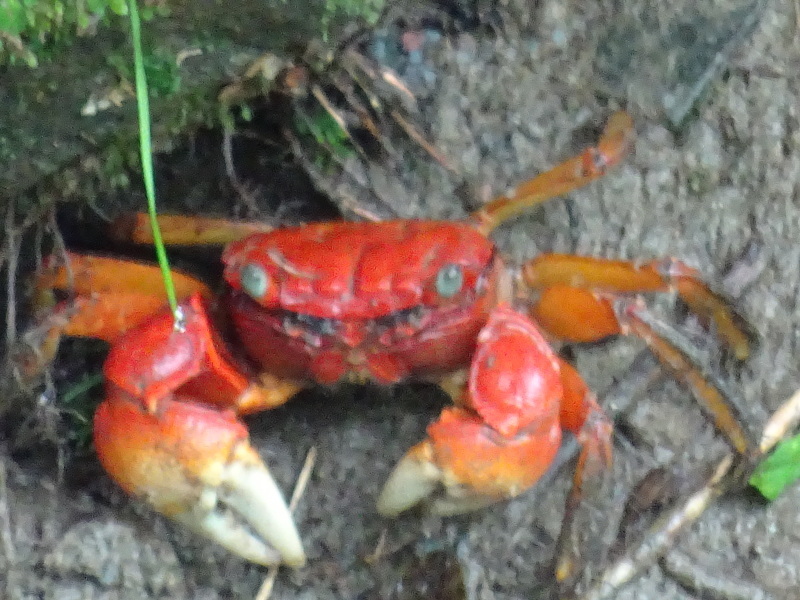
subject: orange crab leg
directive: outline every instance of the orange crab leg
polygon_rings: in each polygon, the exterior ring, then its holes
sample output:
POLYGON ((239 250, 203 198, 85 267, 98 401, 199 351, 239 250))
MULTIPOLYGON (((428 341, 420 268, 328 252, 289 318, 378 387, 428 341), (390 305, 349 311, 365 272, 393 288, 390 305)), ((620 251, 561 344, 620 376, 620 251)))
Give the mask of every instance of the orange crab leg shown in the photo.
POLYGON ((631 262, 558 254, 543 254, 522 266, 522 279, 529 288, 544 290, 533 311, 538 322, 554 335, 569 341, 587 341, 594 340, 620 332, 614 315, 607 301, 598 299, 588 292, 626 293, 659 292, 675 289, 693 312, 713 327, 718 334, 732 349, 737 359, 746 360, 751 348, 751 336, 745 322, 724 298, 712 291, 701 279, 697 271, 674 259, 658 260, 642 264, 631 262))
MULTIPOLYGON (((150 317, 166 304, 163 279, 159 268, 154 265, 104 257, 66 252, 63 261, 50 257, 35 281, 35 309, 41 311, 51 311, 56 307, 54 315, 50 319, 60 335, 90 337, 112 341, 128 330, 150 317), (55 295, 56 291, 64 292, 73 298, 57 306, 55 295)), ((183 299, 196 292, 207 298, 212 297, 209 288, 198 279, 173 270, 173 278, 178 298, 183 299)))
POLYGON ((596 398, 576 369, 569 363, 559 358, 560 372, 564 393, 560 408, 560 420, 562 428, 574 434, 581 441, 582 450, 578 463, 579 468, 576 474, 576 481, 580 480, 584 471, 595 475, 599 466, 606 467, 611 464, 611 425, 597 402, 596 398), (599 458, 601 461, 591 462, 593 458, 599 458))
MULTIPOLYGON (((36 289, 56 289, 79 295, 117 291, 123 291, 154 295, 163 295, 164 282, 160 270, 152 264, 71 252, 65 252, 63 261, 53 256, 49 257, 42 272, 36 277, 36 289)), ((182 298, 187 297, 198 290, 206 297, 210 297, 210 291, 206 285, 194 277, 175 271, 173 275, 177 295, 182 298)))
POLYGON ((702 372, 691 358, 676 345, 672 343, 654 329, 642 304, 636 301, 618 300, 614 307, 623 328, 623 333, 631 333, 644 340, 660 362, 670 368, 676 378, 687 386, 701 405, 713 418, 717 426, 724 434, 735 451, 743 456, 756 450, 758 446, 753 436, 743 426, 742 412, 707 372, 702 372))
POLYGON ((588 147, 580 154, 563 162, 552 169, 518 186, 512 191, 495 199, 471 216, 482 233, 488 234, 503 222, 548 200, 565 194, 584 186, 605 174, 607 170, 620 162, 631 146, 635 133, 631 117, 625 112, 619 111, 611 116, 596 146, 588 147))
POLYGON ((532 317, 543 329, 560 340, 575 343, 591 342, 621 333, 620 325, 609 302, 596 296, 593 292, 584 289, 566 286, 552 286, 544 289, 530 311, 532 317))
MULTIPOLYGON (((254 233, 269 233, 275 228, 263 222, 235 221, 229 219, 197 216, 175 215, 158 215, 157 218, 163 242, 168 245, 223 245, 243 238, 254 233)), ((133 243, 150 245, 154 243, 150 218, 147 213, 134 213, 117 218, 110 226, 110 234, 116 239, 133 243)))
POLYGON ((305 560, 300 539, 282 495, 257 453, 250 447, 246 427, 235 417, 241 407, 274 406, 291 397, 301 386, 287 382, 270 389, 263 380, 255 383, 228 355, 212 328, 203 301, 197 293, 180 304, 184 314, 183 330, 176 330, 171 313, 166 310, 117 339, 104 366, 108 394, 95 414, 94 439, 100 461, 114 480, 128 492, 147 500, 156 510, 219 543, 240 556, 257 563, 302 565, 305 560))
POLYGON ((709 289, 700 279, 696 271, 675 260, 670 259, 640 264, 629 262, 548 253, 526 263, 522 268, 522 279, 529 288, 543 289, 530 314, 550 334, 569 342, 586 342, 617 334, 633 334, 643 339, 661 362, 674 371, 677 378, 683 381, 710 415, 735 450, 744 454, 754 447, 749 435, 740 424, 740 411, 727 396, 720 391, 684 352, 649 326, 644 319, 644 311, 613 295, 640 292, 666 291, 674 287, 692 310, 696 310, 702 318, 709 319, 720 336, 731 345, 737 358, 746 358, 750 351, 750 335, 744 321, 724 299, 709 289))
POLYGON ((579 565, 581 544, 577 539, 578 535, 577 512, 586 492, 585 488, 588 482, 596 480, 598 476, 602 477, 610 466, 612 461, 612 424, 600 407, 595 397, 575 368, 565 361, 560 360, 560 370, 564 391, 560 417, 563 428, 572 432, 576 437, 581 448, 575 468, 572 487, 565 504, 565 512, 555 554, 554 574, 558 583, 563 584, 573 578, 579 565))
MULTIPOLYGON (((91 255, 66 252, 60 256, 49 256, 34 282, 32 306, 38 321, 27 333, 32 352, 25 350, 21 359, 20 370, 24 379, 32 379, 40 374, 54 359, 62 336, 89 337, 112 342, 125 332, 150 318, 166 305, 163 280, 160 269, 154 265, 91 255), (67 300, 60 300, 59 296, 66 296, 67 300)), ((173 270, 173 278, 178 298, 183 299, 196 292, 207 298, 212 297, 209 288, 198 279, 173 270)))

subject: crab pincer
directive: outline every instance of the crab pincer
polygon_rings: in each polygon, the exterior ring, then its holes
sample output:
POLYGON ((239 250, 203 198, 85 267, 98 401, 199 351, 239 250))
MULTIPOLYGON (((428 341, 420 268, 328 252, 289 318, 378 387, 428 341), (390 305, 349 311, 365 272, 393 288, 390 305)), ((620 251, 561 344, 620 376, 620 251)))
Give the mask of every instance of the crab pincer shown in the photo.
POLYGON ((574 432, 584 447, 581 464, 607 465, 610 460, 610 423, 575 372, 560 361, 533 322, 524 315, 505 305, 500 305, 492 311, 488 321, 478 336, 478 346, 470 367, 466 393, 456 401, 459 406, 445 409, 437 421, 429 426, 427 439, 410 449, 391 473, 378 501, 378 511, 385 515, 395 515, 421 502, 428 502, 432 511, 439 514, 456 514, 518 495, 532 486, 548 469, 560 445, 563 428, 574 432))
POLYGON ((168 310, 122 336, 113 347, 104 368, 107 384, 106 398, 98 408, 94 422, 94 441, 101 463, 116 482, 129 493, 147 501, 156 510, 251 561, 264 565, 281 564, 297 567, 305 564, 305 554, 289 508, 264 462, 250 445, 247 429, 237 417, 237 403, 247 407, 258 396, 263 403, 286 390, 268 390, 244 376, 210 328, 203 301, 196 294, 181 304, 185 320, 182 330, 176 330, 168 310))

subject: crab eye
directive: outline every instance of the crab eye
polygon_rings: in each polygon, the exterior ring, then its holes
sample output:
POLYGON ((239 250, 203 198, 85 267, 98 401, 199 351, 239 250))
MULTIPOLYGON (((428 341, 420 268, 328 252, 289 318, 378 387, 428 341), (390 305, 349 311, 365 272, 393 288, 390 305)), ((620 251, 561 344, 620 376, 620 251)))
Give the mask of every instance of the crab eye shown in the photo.
POLYGON ((450 298, 460 291, 464 281, 464 277, 462 269, 458 264, 447 264, 440 269, 436 278, 436 289, 441 297, 450 298))
POLYGON ((240 275, 241 286, 247 294, 256 299, 261 298, 266 295, 269 285, 269 279, 264 269, 259 265, 252 263, 248 263, 241 268, 240 275))

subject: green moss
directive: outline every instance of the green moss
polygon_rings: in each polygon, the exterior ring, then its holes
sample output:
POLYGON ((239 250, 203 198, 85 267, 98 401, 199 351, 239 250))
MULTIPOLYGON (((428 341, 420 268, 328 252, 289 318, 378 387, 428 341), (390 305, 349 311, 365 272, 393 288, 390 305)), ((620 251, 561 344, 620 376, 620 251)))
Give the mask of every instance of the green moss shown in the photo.
MULTIPOLYGON (((174 55, 166 50, 146 46, 148 53, 143 56, 144 67, 151 96, 160 97, 167 97, 177 92, 180 86, 180 68, 174 55)), ((114 69, 121 80, 131 83, 134 81, 133 64, 130 53, 112 53, 107 58, 108 64, 114 69)))
POLYGON ((376 23, 385 5, 385 0, 325 0, 325 10, 322 17, 322 23, 325 32, 330 23, 341 18, 349 20, 354 19, 362 19, 367 23, 371 25, 376 23))
POLYGON ((382 11, 385 4, 385 0, 325 0, 325 11, 322 16, 321 20, 322 36, 323 40, 328 41, 331 25, 338 20, 346 20, 361 19, 371 26, 376 23, 382 11))
MULTIPOLYGON (((386 5, 386 0, 318 0, 317 5, 323 7, 320 19, 320 35, 324 41, 328 41, 333 24, 356 20, 360 20, 369 25, 374 25, 377 21, 386 5)), ((288 4, 289 0, 272 0, 274 4, 280 6, 288 4)), ((310 5, 314 0, 309 0, 310 5)))
MULTIPOLYGON (((77 37, 91 34, 98 26, 107 25, 113 18, 127 14, 127 0, 4 0, 0 5, 0 65, 22 63, 32 67, 37 66, 40 60, 52 57, 57 50, 77 37)), ((163 2, 154 2, 142 10, 144 20, 151 18, 156 14, 162 14, 167 10, 163 2)))

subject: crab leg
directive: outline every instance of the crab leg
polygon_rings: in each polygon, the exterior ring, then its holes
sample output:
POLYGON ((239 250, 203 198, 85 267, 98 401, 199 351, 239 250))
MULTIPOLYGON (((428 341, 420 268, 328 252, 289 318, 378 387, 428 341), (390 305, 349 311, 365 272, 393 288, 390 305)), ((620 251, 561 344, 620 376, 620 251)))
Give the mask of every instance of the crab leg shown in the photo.
POLYGON ((743 426, 742 410, 737 406, 730 394, 726 394, 721 383, 715 380, 713 376, 700 370, 690 356, 656 329, 642 303, 625 299, 614 302, 614 309, 622 326, 622 333, 632 334, 644 340, 658 359, 672 371, 676 377, 688 387, 702 407, 712 416, 718 428, 726 437, 732 448, 740 455, 748 455, 757 451, 757 444, 751 432, 743 426))
MULTIPOLYGON (((168 245, 221 245, 241 239, 253 233, 267 233, 274 230, 274 227, 263 222, 249 221, 238 221, 222 218, 180 215, 158 215, 156 219, 159 225, 163 242, 168 245)), ((121 241, 150 245, 154 243, 151 221, 148 213, 138 212, 117 218, 110 226, 110 232, 113 237, 121 241)))
POLYGON ((113 479, 130 494, 143 498, 161 513, 214 540, 241 557, 262 564, 302 565, 306 558, 291 515, 283 497, 263 462, 249 443, 246 427, 235 417, 241 408, 245 410, 279 405, 297 392, 300 384, 264 380, 255 382, 236 365, 212 331, 202 299, 197 293, 181 304, 185 319, 184 330, 175 330, 172 315, 166 310, 116 341, 103 368, 107 383, 107 396, 96 412, 94 427, 95 445, 101 462, 113 479))
MULTIPOLYGON (((562 359, 559 366, 565 391, 565 400, 562 404, 561 417, 562 427, 574 433, 581 447, 573 476, 573 485, 567 497, 564 516, 554 555, 553 572, 558 586, 566 586, 574 579, 582 563, 580 551, 585 545, 580 538, 582 532, 577 518, 580 505, 590 484, 599 484, 598 477, 602 479, 612 462, 611 442, 613 430, 612 424, 600 407, 595 397, 575 368, 562 359)), ((592 489, 592 493, 597 493, 598 489, 592 489)))
POLYGON ((602 134, 596 145, 587 148, 578 155, 565 161, 557 166, 518 186, 512 191, 495 199, 478 211, 473 214, 472 218, 481 232, 487 234, 504 222, 548 200, 565 194, 584 186, 605 174, 607 170, 620 162, 631 146, 635 133, 631 116, 620 110, 610 117, 602 134))
POLYGON ((542 295, 534 309, 535 319, 546 329, 560 338, 571 341, 593 341, 619 332, 614 316, 607 302, 596 297, 592 292, 625 293, 664 292, 674 288, 694 313, 711 326, 733 351, 737 359, 745 361, 751 350, 753 336, 746 322, 723 297, 711 290, 702 280, 696 270, 675 259, 665 259, 641 263, 559 254, 543 254, 522 266, 522 279, 529 288, 543 290, 542 295), (575 320, 573 312, 581 314, 589 320, 575 320))
MULTIPOLYGON (((61 255, 48 257, 35 279, 32 305, 38 322, 25 333, 25 347, 20 349, 21 373, 26 380, 33 380, 51 363, 55 356, 62 336, 90 337, 112 342, 128 330, 148 319, 166 305, 161 270, 154 265, 92 255, 65 252, 61 255), (59 296, 66 296, 67 300, 60 300, 59 296)), ((172 274, 177 296, 181 300, 196 292, 207 298, 212 297, 209 288, 197 278, 173 270, 172 274)))
POLYGON ((560 445, 562 426, 575 433, 583 445, 580 474, 576 480, 578 490, 583 474, 609 462, 611 426, 574 371, 566 371, 535 326, 523 315, 502 305, 494 310, 479 337, 477 350, 470 369, 466 392, 458 407, 445 409, 438 420, 428 427, 428 438, 408 451, 390 476, 378 501, 378 511, 385 515, 395 515, 423 501, 429 501, 433 511, 440 514, 455 514, 518 495, 533 485, 549 467, 560 445))
MULTIPOLYGON (((52 316, 45 315, 57 328, 60 335, 98 338, 111 342, 125 332, 153 315, 166 305, 163 279, 160 269, 155 265, 92 255, 65 252, 63 260, 50 256, 36 278, 34 308, 39 312, 52 312, 52 316), (55 300, 55 291, 67 294, 70 299, 60 303, 55 300)), ((173 270, 173 281, 178 299, 183 300, 195 292, 206 298, 212 297, 209 288, 197 278, 173 270)))
POLYGON ((643 307, 614 295, 675 290, 694 312, 710 325, 731 348, 738 359, 746 358, 751 350, 753 336, 747 324, 726 300, 704 284, 695 270, 674 259, 661 260, 640 264, 629 262, 548 253, 536 258, 522 266, 522 279, 529 288, 543 290, 531 310, 532 317, 549 333, 563 340, 574 342, 588 342, 619 333, 636 335, 644 340, 657 357, 687 385, 700 403, 711 415, 734 449, 744 454, 754 447, 752 437, 741 424, 740 411, 729 397, 699 369, 688 355, 649 325, 643 307))

